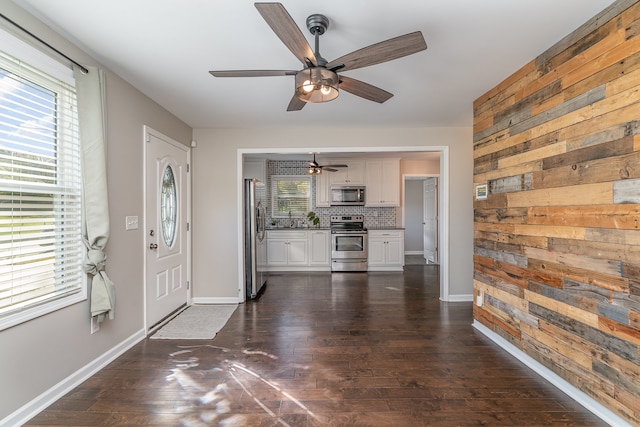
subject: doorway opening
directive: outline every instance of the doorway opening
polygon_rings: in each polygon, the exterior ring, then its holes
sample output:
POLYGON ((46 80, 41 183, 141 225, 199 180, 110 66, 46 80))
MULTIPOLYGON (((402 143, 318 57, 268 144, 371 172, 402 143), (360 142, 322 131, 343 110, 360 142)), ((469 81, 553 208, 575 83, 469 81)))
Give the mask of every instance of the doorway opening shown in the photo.
MULTIPOLYGON (((390 156, 413 153, 419 154, 432 153, 436 156, 433 162, 435 166, 435 171, 431 176, 439 176, 438 198, 439 204, 437 209, 439 222, 438 229, 438 257, 440 276, 440 301, 450 301, 449 288, 449 257, 448 240, 443 237, 448 236, 449 226, 448 222, 449 212, 449 146, 406 146, 401 147, 304 147, 271 149, 267 148, 242 148, 237 150, 237 211, 242 213, 243 175, 243 165, 245 158, 271 156, 307 155, 313 153, 334 154, 338 157, 350 154, 386 154, 390 156)), ((241 260, 238 264, 238 300, 243 300, 244 283, 243 278, 244 264, 241 260)), ((402 170, 401 175, 401 194, 404 194, 404 176, 414 173, 402 170)), ((244 237, 242 224, 239 224, 237 232, 239 242, 243 242, 244 237)), ((239 243, 238 252, 238 259, 243 260, 243 245, 239 243)), ((400 206, 397 214, 404 222, 404 214, 400 206)), ((417 175, 424 176, 430 176, 427 172, 421 171, 417 175)))
POLYGON ((412 263, 425 264, 439 264, 439 238, 438 213, 439 187, 438 183, 439 175, 429 174, 425 175, 403 175, 403 204, 404 212, 403 223, 405 230, 405 259, 412 263))

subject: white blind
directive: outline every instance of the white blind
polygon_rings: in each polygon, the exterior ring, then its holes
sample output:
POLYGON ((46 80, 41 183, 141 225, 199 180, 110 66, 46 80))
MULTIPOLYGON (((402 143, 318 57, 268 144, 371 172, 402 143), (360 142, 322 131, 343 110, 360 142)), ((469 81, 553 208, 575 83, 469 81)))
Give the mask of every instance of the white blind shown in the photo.
POLYGON ((277 217, 287 217, 291 211, 292 216, 298 216, 305 215, 311 208, 311 177, 307 176, 272 176, 272 216, 277 217))
POLYGON ((82 291, 84 274, 82 268, 84 254, 81 239, 81 187, 80 153, 75 93, 73 86, 46 75, 0 51, 0 320, 51 301, 82 291))

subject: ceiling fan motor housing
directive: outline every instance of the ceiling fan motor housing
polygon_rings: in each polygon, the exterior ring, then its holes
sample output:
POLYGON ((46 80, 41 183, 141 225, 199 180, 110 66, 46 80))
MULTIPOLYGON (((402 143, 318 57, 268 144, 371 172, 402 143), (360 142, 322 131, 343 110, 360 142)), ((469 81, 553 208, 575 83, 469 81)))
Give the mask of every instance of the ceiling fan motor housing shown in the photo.
POLYGON ((323 35, 327 29, 329 25, 329 19, 325 16, 321 14, 312 14, 307 18, 306 23, 308 29, 312 35, 323 35))

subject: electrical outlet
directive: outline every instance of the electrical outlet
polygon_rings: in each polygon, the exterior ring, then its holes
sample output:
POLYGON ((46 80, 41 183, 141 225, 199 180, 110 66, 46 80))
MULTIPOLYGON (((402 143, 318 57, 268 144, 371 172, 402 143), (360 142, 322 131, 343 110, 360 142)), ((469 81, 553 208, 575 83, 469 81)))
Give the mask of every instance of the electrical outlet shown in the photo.
POLYGON ((484 297, 483 292, 479 292, 477 296, 476 297, 476 305, 479 307, 481 307, 483 304, 484 297))
POLYGON ((92 335, 93 334, 99 331, 100 327, 100 325, 98 321, 98 317, 96 316, 92 317, 91 318, 91 327, 90 331, 92 335))

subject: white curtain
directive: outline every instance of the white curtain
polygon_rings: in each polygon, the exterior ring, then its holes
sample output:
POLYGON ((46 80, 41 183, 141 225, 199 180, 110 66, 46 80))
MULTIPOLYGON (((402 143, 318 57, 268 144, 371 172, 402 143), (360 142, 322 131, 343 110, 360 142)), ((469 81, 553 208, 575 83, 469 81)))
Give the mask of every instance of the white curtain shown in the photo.
POLYGON ((85 74, 75 65, 74 74, 76 84, 80 137, 82 151, 83 193, 84 216, 83 225, 83 239, 87 249, 87 255, 83 269, 92 277, 90 298, 91 316, 98 318, 98 322, 102 322, 107 316, 113 320, 115 305, 115 286, 106 273, 106 256, 104 251, 109 238, 109 222, 105 143, 106 139, 106 102, 105 75, 104 71, 95 67, 87 67, 89 72, 85 74))

